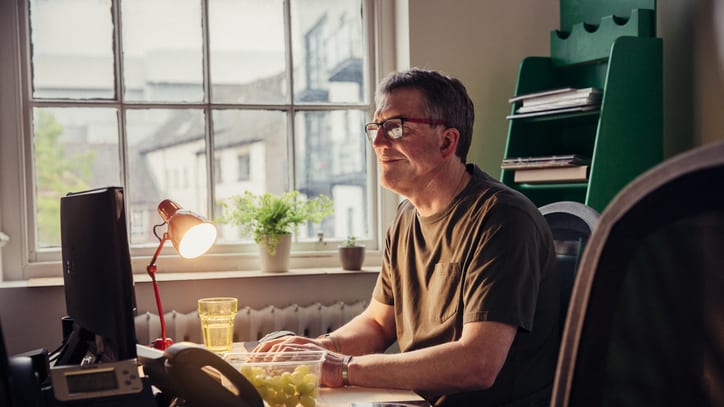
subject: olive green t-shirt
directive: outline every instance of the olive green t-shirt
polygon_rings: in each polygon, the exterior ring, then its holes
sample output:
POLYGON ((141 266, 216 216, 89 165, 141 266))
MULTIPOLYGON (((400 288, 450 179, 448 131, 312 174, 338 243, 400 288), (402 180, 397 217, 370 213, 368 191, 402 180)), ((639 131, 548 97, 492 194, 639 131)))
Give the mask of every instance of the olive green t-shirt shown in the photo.
POLYGON ((468 170, 473 175, 469 183, 444 212, 428 217, 419 216, 416 209, 407 200, 401 203, 395 220, 387 233, 382 268, 373 293, 373 299, 394 307, 398 342, 401 352, 409 351, 460 339, 464 323, 479 321, 496 321, 519 327, 505 363, 493 387, 487 390, 447 395, 439 400, 440 405, 500 405, 524 398, 549 386, 553 380, 559 342, 559 277, 556 270, 552 236, 544 218, 530 200, 484 173, 477 166, 468 164, 468 170))

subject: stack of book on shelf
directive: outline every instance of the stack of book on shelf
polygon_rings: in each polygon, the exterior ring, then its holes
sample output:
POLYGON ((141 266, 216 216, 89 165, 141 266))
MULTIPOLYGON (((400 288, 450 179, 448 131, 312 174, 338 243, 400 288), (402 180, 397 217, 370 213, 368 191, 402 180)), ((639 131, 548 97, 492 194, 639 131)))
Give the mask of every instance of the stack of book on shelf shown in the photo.
POLYGON ((546 115, 568 112, 576 112, 581 111, 596 110, 600 108, 602 97, 602 93, 601 89, 592 87, 579 89, 567 87, 527 94, 514 97, 509 99, 509 103, 514 103, 521 102, 520 108, 518 107, 513 115, 507 116, 508 119, 546 115))
POLYGON ((501 164, 501 169, 514 170, 514 183, 574 182, 588 180, 588 173, 590 158, 575 154, 568 155, 545 156, 533 157, 521 157, 504 159, 501 164))

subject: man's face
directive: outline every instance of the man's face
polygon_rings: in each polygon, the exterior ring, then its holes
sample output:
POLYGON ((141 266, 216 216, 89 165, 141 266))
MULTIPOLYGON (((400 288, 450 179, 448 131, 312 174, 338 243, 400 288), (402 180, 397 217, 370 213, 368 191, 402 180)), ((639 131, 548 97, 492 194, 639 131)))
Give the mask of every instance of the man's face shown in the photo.
MULTIPOLYGON (((441 146, 443 142, 445 126, 406 122, 404 124, 403 137, 393 140, 386 137, 383 131, 378 131, 373 141, 373 145, 381 170, 380 181, 382 186, 406 197, 413 197, 416 191, 424 191, 424 187, 439 168, 443 160, 441 153, 441 146)), ((419 90, 402 88, 385 95, 382 99, 375 116, 374 121, 379 123, 392 118, 428 118, 422 106, 423 96, 419 90)))

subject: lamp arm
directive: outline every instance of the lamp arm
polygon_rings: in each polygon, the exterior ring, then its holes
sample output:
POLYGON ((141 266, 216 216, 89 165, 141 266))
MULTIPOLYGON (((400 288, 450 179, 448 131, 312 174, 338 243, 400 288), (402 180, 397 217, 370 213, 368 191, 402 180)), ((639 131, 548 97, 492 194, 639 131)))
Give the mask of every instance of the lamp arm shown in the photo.
POLYGON ((155 252, 151 260, 151 261, 147 267, 147 271, 152 278, 156 271, 156 262, 159 255, 165 243, 169 238, 167 233, 164 233, 162 238, 159 239, 160 243, 155 252))
POLYGON ((166 325, 158 285, 155 277, 156 271, 156 261, 166 241, 169 240, 168 233, 164 233, 162 238, 160 239, 160 243, 147 267, 147 273, 151 278, 155 296, 156 303, 159 315, 161 327, 161 338, 154 341, 154 347, 163 350, 167 348, 173 342, 166 337, 166 325))

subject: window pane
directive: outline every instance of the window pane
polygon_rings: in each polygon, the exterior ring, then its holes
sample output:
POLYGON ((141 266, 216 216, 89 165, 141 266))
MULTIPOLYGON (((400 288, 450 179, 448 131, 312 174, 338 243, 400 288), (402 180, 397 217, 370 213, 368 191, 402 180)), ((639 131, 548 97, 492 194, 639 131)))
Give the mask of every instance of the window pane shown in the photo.
POLYGON ((294 96, 296 101, 317 103, 322 102, 351 103, 360 103, 366 100, 364 66, 364 50, 365 44, 362 28, 362 6, 360 0, 291 0, 293 56, 295 77, 294 84, 294 96))
POLYGON ((157 212, 157 206, 164 199, 172 199, 183 207, 208 217, 210 215, 208 210, 206 141, 203 110, 195 109, 147 109, 127 111, 127 120, 129 180, 127 190, 129 190, 131 221, 131 244, 157 242, 152 233, 152 225, 163 222, 157 212))
POLYGON ((210 68, 213 93, 213 101, 221 103, 240 103, 273 104, 288 103, 289 96, 285 63, 283 0, 216 0, 209 2, 209 22, 210 68))
POLYGON ((115 109, 103 108, 34 108, 33 113, 33 143, 36 198, 36 226, 38 247, 58 247, 60 243, 60 220, 59 213, 60 197, 68 193, 112 185, 120 185, 119 154, 117 113, 115 109))
MULTIPOLYGON (((334 200, 335 214, 323 222, 324 236, 334 239, 343 239, 352 234, 361 239, 367 239, 369 232, 368 190, 366 180, 366 141, 362 131, 365 116, 365 112, 360 110, 324 111, 298 112, 295 118, 296 131, 295 138, 296 178, 297 189, 307 196, 328 195, 334 200)), ((310 233, 310 237, 316 237, 316 231, 314 235, 310 233)))
POLYGON ((195 102, 204 100, 203 87, 201 10, 199 0, 122 0, 123 48, 125 98, 130 101, 154 101, 195 102))
POLYGON ((113 29, 110 0, 60 0, 52 1, 32 0, 30 4, 30 20, 33 84, 33 96, 37 98, 64 98, 69 99, 114 98, 114 90, 113 29))
MULTIPOLYGON (((264 110, 217 110, 213 112, 214 134, 214 150, 215 158, 220 164, 220 176, 216 177, 215 192, 216 201, 220 202, 233 195, 242 193, 247 190, 257 194, 268 192, 278 194, 288 190, 289 159, 287 153, 287 117, 285 112, 264 110), (246 178, 237 176, 245 171, 249 171, 246 178), (249 169, 241 169, 238 165, 248 165, 249 169), (247 156, 247 163, 239 157, 247 156)), ((236 227, 224 226, 219 230, 220 240, 232 241, 240 238, 236 227)))

